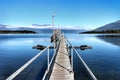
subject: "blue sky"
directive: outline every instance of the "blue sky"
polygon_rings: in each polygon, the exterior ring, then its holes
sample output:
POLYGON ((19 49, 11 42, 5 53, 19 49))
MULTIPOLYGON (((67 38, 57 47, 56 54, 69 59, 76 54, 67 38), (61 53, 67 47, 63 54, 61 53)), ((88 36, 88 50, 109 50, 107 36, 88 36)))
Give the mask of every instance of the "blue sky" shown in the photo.
POLYGON ((120 0, 0 0, 0 24, 14 25, 19 26, 28 26, 34 24, 51 24, 51 14, 54 13, 55 15, 55 24, 58 25, 67 26, 71 26, 83 28, 93 29, 115 21, 120 20, 120 0))

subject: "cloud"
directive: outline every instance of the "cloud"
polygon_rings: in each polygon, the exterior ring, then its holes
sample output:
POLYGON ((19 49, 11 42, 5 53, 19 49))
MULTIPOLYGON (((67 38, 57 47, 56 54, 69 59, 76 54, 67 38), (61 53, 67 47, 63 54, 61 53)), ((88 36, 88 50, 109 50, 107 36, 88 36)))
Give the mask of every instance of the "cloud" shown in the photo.
POLYGON ((73 26, 67 25, 63 26, 63 25, 54 26, 54 27, 50 24, 33 24, 29 26, 25 26, 21 25, 23 26, 17 25, 2 25, 2 28, 1 25, 0 26, 2 29, 3 27, 6 28, 10 29, 11 28, 22 28, 20 27, 25 28, 30 28, 43 29, 51 29, 49 28, 54 29, 52 28, 57 29, 66 29, 77 30, 82 29, 86 30, 89 29, 82 26, 73 26))
POLYGON ((38 24, 34 24, 31 26, 25 26, 31 28, 46 29, 49 28, 54 29, 52 28, 57 29, 61 29, 59 28, 64 29, 80 29, 80 27, 78 26, 53 26, 49 24, 41 24, 43 25, 38 24))
POLYGON ((37 24, 32 24, 32 26, 27 26, 25 27, 34 28, 42 29, 47 28, 51 28, 53 27, 49 24, 41 24, 43 25, 37 24))
POLYGON ((74 29, 72 30, 83 29, 79 26, 61 26, 62 29, 74 29))
POLYGON ((41 24, 43 25, 37 24, 32 24, 32 26, 52 26, 49 24, 41 24))

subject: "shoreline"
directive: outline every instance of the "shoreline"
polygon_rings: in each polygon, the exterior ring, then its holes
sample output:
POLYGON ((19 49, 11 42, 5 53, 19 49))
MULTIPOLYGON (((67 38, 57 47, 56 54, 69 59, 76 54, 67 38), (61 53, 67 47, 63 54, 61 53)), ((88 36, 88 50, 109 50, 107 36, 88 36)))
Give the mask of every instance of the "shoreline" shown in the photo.
POLYGON ((28 30, 0 30, 0 34, 38 34, 36 32, 28 30))

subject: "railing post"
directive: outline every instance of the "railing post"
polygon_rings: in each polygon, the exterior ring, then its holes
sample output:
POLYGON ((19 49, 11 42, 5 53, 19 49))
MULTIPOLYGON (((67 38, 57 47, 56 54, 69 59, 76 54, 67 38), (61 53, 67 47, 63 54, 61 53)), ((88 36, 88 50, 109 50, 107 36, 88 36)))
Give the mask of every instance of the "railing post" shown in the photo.
POLYGON ((49 73, 49 48, 48 46, 47 58, 47 70, 49 73))
POLYGON ((73 72, 73 45, 71 48, 71 66, 73 72))

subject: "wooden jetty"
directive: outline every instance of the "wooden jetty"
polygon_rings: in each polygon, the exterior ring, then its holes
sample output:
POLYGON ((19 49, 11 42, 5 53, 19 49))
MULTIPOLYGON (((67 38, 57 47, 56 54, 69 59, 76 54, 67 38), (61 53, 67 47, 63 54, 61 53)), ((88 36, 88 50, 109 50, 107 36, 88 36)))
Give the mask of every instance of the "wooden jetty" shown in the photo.
MULTIPOLYGON (((68 47, 68 43, 70 44, 64 36, 61 37, 61 34, 60 36, 58 31, 58 33, 56 32, 57 33, 53 35, 53 36, 55 35, 56 37, 56 39, 59 39, 57 41, 53 39, 54 45, 53 47, 52 44, 52 43, 49 45, 45 47, 41 45, 38 45, 37 48, 46 48, 44 49, 28 61, 22 66, 7 78, 4 80, 12 80, 16 77, 33 62, 42 54, 47 50, 48 50, 47 53, 47 68, 42 79, 43 80, 47 80, 45 79, 52 80, 74 80, 73 62, 73 50, 75 53, 75 55, 76 53, 79 59, 82 63, 86 69, 90 76, 93 80, 97 80, 97 79, 90 69, 82 58, 79 54, 75 48, 80 48, 79 46, 75 46, 69 45, 68 47), (50 49, 53 48, 55 52, 54 51, 54 56, 53 54, 51 61, 49 58, 49 49, 50 49), (49 72, 51 73, 49 77, 47 76, 49 72), (68 50, 71 50, 71 53, 68 53, 68 50), (49 69, 52 69, 52 72, 50 72, 51 70, 49 69), (49 67, 52 65, 52 68, 49 67), (57 52, 56 50, 57 47, 57 52)), ((83 47, 88 47, 90 46, 84 45, 80 46, 83 47)))
MULTIPOLYGON (((51 39, 51 44, 46 46, 41 45, 33 46, 33 49, 38 49, 43 50, 37 54, 23 65, 17 70, 13 73, 7 78, 4 80, 12 80, 16 77, 23 71, 32 63, 42 54, 47 50, 48 50, 47 53, 47 68, 43 76, 42 80, 47 80, 45 79, 52 80, 74 80, 73 62, 73 52, 74 50, 77 55, 79 59, 82 63, 86 69, 90 76, 93 80, 97 80, 97 79, 87 65, 79 54, 75 48, 80 48, 81 50, 88 49, 92 48, 92 47, 85 45, 79 46, 75 46, 69 45, 68 47, 67 42, 68 42, 67 39, 66 40, 64 36, 61 37, 61 31, 60 29, 56 30, 53 29, 53 33, 51 39), (54 49, 54 53, 51 60, 49 58, 49 53, 50 53, 49 49, 50 49, 52 48, 54 49), (50 68, 51 70, 50 66, 52 65, 52 71, 50 77, 47 77, 48 73, 51 71, 50 68), (70 56, 70 52, 69 54, 67 50, 69 49, 71 50, 71 54, 70 56), (56 48, 58 49, 56 53, 56 48), (54 44, 54 46, 51 45, 54 44), (55 62, 54 60, 55 58, 55 62)), ((52 15, 53 20, 52 21, 52 26, 54 26, 54 15, 52 15)), ((70 45, 70 42, 69 43, 70 45)))
POLYGON ((66 42, 64 37, 61 37, 61 39, 59 49, 57 53, 56 59, 54 63, 53 69, 49 80, 74 80, 74 74, 71 68, 70 60, 69 57, 69 53, 67 51, 67 47, 66 42))

